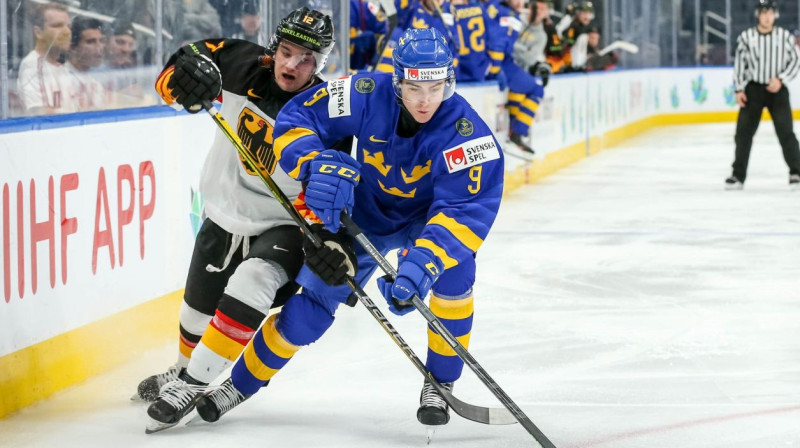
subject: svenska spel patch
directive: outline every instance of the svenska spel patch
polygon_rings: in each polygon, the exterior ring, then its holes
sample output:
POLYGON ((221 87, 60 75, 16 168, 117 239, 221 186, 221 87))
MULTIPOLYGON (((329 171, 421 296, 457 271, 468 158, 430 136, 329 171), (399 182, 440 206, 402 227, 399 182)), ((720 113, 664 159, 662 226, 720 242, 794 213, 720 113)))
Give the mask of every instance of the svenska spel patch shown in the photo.
POLYGON ((447 168, 449 173, 453 173, 479 164, 500 158, 499 149, 492 136, 486 136, 468 141, 462 144, 444 151, 443 154, 447 168))
POLYGON ((329 81, 327 89, 330 96, 328 106, 329 118, 335 118, 342 117, 351 115, 350 102, 351 77, 344 77, 329 81))
POLYGON ((405 68, 404 71, 405 79, 415 81, 428 81, 443 80, 447 78, 447 67, 441 67, 439 68, 418 68, 420 69, 405 68))

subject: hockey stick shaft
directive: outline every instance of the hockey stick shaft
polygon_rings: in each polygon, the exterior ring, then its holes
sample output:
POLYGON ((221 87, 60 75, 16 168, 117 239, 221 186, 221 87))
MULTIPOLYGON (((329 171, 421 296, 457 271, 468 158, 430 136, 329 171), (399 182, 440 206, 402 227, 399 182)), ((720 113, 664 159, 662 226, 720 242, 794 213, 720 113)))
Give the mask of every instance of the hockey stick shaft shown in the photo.
POLYGON ((602 56, 609 53, 613 51, 620 50, 626 51, 635 54, 637 54, 639 50, 638 46, 630 42, 618 40, 610 44, 604 48, 600 51, 599 55, 602 56))
MULTIPOLYGON (((478 362, 441 322, 424 303, 418 295, 413 294, 411 301, 415 308, 420 312, 435 331, 439 334, 464 362, 511 413, 520 423, 536 440, 544 448, 555 448, 555 446, 544 434, 527 416, 492 378, 478 362)), ((382 270, 394 280, 397 274, 394 268, 368 239, 348 214, 342 214, 342 221, 349 232, 379 265, 382 270)))
MULTIPOLYGON (((441 20, 449 39, 453 42, 456 50, 456 56, 460 51, 460 47, 461 43, 455 38, 452 31, 448 25, 445 21, 443 11, 440 4, 439 4, 438 0, 433 0, 430 2, 434 7, 435 11, 439 18, 441 20)), ((453 26, 457 26, 455 22, 453 26)))
POLYGON ((374 72, 378 67, 383 57, 383 53, 392 38, 392 34, 394 33, 394 29, 397 28, 397 11, 394 14, 387 17, 386 21, 390 23, 386 30, 388 30, 386 34, 383 38, 379 47, 375 49, 375 61, 369 71, 374 72))
MULTIPOLYGON (((424 364, 363 290, 351 277, 347 277, 347 283, 355 295, 417 369, 445 398, 448 403, 458 414, 467 419, 486 424, 508 424, 515 423, 514 417, 502 408, 487 408, 468 404, 456 398, 435 379, 426 368, 424 364)), ((285 209, 307 237, 316 247, 320 247, 322 243, 320 239, 310 228, 308 224, 294 207, 289 199, 271 177, 265 167, 253 157, 251 153, 245 148, 240 139, 227 122, 209 101, 203 101, 203 107, 220 129, 233 145, 239 154, 264 183, 270 191, 273 196, 285 209)))

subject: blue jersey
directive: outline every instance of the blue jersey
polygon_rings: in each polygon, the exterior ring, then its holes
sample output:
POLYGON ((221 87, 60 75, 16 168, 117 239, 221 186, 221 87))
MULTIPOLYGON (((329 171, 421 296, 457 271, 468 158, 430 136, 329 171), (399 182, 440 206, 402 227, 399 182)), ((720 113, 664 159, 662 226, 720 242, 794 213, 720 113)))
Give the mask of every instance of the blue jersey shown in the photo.
POLYGON ((488 19, 485 15, 485 11, 481 4, 475 1, 471 1, 467 4, 454 6, 452 11, 454 16, 458 39, 458 64, 456 68, 456 77, 458 81, 483 81, 488 72, 490 59, 486 49, 487 38, 486 34, 487 28, 486 24, 488 19))
POLYGON ((413 11, 414 5, 412 0, 395 0, 395 7, 397 11, 397 15, 398 21, 396 27, 401 30, 405 30, 409 27, 409 23, 411 19, 411 15, 413 11))
POLYGON ((488 53, 491 59, 490 74, 497 74, 502 69, 507 72, 512 72, 506 74, 509 78, 516 74, 515 65, 513 61, 513 46, 522 28, 522 24, 516 12, 509 7, 504 1, 496 0, 491 0, 486 5, 488 41, 487 46, 488 53))
POLYGON ((488 126, 459 94, 455 94, 441 105, 429 122, 410 138, 399 137, 396 132, 401 111, 389 74, 366 74, 336 79, 298 95, 283 108, 276 121, 274 146, 280 165, 291 177, 304 181, 310 176, 309 161, 321 151, 350 136, 357 137, 357 159, 361 164, 361 179, 355 190, 355 204, 352 217, 368 235, 389 238, 413 226, 422 227, 414 244, 431 250, 448 269, 474 256, 493 224, 502 196, 504 171, 502 153, 488 126))
POLYGON ((365 0, 350 0, 350 68, 356 70, 364 68, 372 63, 375 56, 375 50, 381 39, 385 39, 387 32, 387 26, 385 14, 380 8, 378 4, 365 0))
POLYGON ((445 37, 454 57, 454 64, 457 65, 458 45, 455 27, 454 16, 450 11, 451 7, 449 2, 445 2, 441 4, 442 14, 441 18, 436 12, 429 12, 417 1, 412 11, 409 28, 415 28, 422 29, 433 28, 440 32, 445 37))
MULTIPOLYGON (((459 62, 458 58, 459 52, 457 32, 455 25, 454 16, 450 12, 451 7, 449 2, 444 2, 441 6, 443 13, 441 19, 435 12, 429 13, 418 1, 414 1, 410 4, 407 20, 407 28, 413 28, 422 29, 433 28, 440 32, 446 39, 448 45, 454 57, 454 65, 457 74, 459 62), (453 39, 449 38, 452 34, 453 39)), ((377 71, 390 73, 393 72, 392 57, 394 49, 397 45, 397 41, 406 29, 398 26, 395 30, 390 38, 384 51, 380 58, 376 68, 377 71)))

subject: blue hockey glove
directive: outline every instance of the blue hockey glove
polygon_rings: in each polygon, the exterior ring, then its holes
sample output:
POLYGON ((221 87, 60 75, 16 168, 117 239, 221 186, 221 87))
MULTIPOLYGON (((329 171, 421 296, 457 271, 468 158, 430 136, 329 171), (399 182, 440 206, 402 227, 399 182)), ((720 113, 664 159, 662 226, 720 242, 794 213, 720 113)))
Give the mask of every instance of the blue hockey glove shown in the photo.
POLYGON ((378 281, 378 286, 387 302, 391 312, 397 315, 405 315, 414 309, 410 302, 413 295, 417 294, 422 301, 426 298, 432 286, 443 271, 443 265, 430 249, 415 246, 408 250, 406 254, 399 257, 397 278, 392 283, 388 276, 380 277, 378 281))
POLYGON ((354 189, 360 178, 360 164, 346 153, 334 150, 324 150, 310 161, 310 174, 305 191, 306 206, 322 221, 325 228, 335 234, 340 226, 340 216, 343 210, 353 208, 354 189))

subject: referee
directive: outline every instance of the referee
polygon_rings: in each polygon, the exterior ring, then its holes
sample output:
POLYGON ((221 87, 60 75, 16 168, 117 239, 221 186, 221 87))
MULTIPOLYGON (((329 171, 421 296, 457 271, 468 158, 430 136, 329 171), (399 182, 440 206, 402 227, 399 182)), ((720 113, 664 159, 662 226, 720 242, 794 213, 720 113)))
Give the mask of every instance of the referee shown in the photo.
POLYGON ((741 190, 745 181, 753 138, 761 119, 763 108, 767 108, 772 116, 776 132, 783 151, 784 158, 789 168, 789 186, 793 189, 800 189, 800 147, 793 131, 793 123, 788 90, 784 84, 795 77, 800 69, 800 52, 791 33, 783 28, 774 26, 775 20, 779 15, 775 0, 759 0, 755 10, 758 25, 742 32, 737 41, 734 69, 734 78, 737 102, 740 107, 735 138, 735 158, 732 176, 725 180, 727 190, 741 190))

